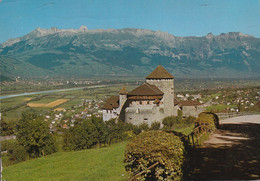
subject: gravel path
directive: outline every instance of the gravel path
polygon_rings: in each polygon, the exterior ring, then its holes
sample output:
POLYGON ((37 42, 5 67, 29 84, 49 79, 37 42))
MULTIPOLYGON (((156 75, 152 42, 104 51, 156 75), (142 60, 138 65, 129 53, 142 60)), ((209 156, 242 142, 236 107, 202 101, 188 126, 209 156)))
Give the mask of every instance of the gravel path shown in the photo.
POLYGON ((208 140, 204 142, 203 146, 199 147, 192 153, 191 158, 190 164, 191 168, 190 179, 197 180, 251 180, 260 179, 260 115, 251 115, 249 116, 244 116, 231 118, 224 120, 220 120, 220 128, 213 134, 212 134, 208 140))

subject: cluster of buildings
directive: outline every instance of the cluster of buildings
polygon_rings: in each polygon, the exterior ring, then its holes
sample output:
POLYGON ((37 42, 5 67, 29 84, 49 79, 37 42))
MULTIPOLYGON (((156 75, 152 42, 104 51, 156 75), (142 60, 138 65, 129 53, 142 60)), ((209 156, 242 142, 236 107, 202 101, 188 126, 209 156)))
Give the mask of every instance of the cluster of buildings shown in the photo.
POLYGON ((178 110, 182 110, 184 116, 197 116, 200 112, 204 111, 203 105, 199 102, 195 100, 186 100, 178 101, 175 99, 174 88, 174 78, 163 66, 159 65, 156 69, 147 76, 145 83, 141 85, 133 90, 129 92, 124 88, 119 92, 119 95, 110 97, 106 102, 103 107, 103 120, 107 121, 112 118, 119 119, 133 124, 138 125, 144 122, 150 125, 156 121, 162 122, 163 119, 168 116, 177 116, 178 110))
POLYGON ((239 89, 235 91, 233 90, 223 92, 221 95, 215 97, 212 101, 212 105, 216 105, 223 104, 229 106, 222 112, 232 112, 247 111, 254 110, 257 103, 258 102, 260 101, 260 92, 255 90, 255 88, 251 89, 239 89))
POLYGON ((46 115, 44 120, 50 122, 49 126, 51 130, 52 131, 56 131, 56 128, 59 127, 67 129, 70 127, 74 127, 74 122, 78 119, 83 119, 90 118, 93 114, 97 117, 101 117, 102 113, 101 106, 103 102, 102 100, 97 101, 95 100, 87 100, 83 99, 81 103, 73 106, 71 108, 67 109, 61 108, 63 109, 57 108, 53 111, 51 115, 46 115))

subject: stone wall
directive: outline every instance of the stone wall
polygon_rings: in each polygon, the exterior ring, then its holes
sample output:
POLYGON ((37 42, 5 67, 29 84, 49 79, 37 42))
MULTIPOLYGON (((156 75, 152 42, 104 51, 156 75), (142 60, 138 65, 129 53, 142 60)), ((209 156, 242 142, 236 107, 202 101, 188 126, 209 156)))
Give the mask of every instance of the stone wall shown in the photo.
MULTIPOLYGON (((158 121, 162 122, 162 120, 164 117, 164 110, 162 105, 157 106, 156 104, 151 103, 152 101, 150 100, 150 104, 140 104, 140 101, 132 101, 128 103, 128 107, 125 108, 124 119, 127 122, 131 123, 135 125, 138 125, 144 122, 149 124, 150 126, 154 121, 158 121)), ((144 102, 149 102, 147 101, 141 101, 144 102)))
POLYGON ((198 117, 198 114, 206 110, 201 106, 183 106, 182 108, 183 116, 187 116, 185 117, 191 116, 198 117))
POLYGON ((107 121, 111 119, 117 118, 119 114, 119 110, 120 111, 118 107, 117 109, 109 110, 103 110, 103 121, 107 121))
POLYGON ((174 106, 174 79, 146 79, 146 82, 152 85, 154 85, 158 87, 164 94, 163 99, 163 105, 165 117, 175 115, 174 106))

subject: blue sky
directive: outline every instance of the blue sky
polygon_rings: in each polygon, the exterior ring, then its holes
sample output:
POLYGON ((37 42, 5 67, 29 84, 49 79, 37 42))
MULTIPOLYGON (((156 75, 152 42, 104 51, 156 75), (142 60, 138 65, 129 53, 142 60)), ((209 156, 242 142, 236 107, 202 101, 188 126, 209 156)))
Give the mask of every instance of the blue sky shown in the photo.
POLYGON ((204 36, 210 32, 216 35, 229 32, 240 32, 260 37, 260 0, 83 0, 0 0, 0 44, 11 38, 14 38, 25 35, 38 27, 43 28, 47 28, 56 27, 60 29, 76 29, 85 24, 89 29, 128 28, 141 28, 168 32, 176 36, 204 36))

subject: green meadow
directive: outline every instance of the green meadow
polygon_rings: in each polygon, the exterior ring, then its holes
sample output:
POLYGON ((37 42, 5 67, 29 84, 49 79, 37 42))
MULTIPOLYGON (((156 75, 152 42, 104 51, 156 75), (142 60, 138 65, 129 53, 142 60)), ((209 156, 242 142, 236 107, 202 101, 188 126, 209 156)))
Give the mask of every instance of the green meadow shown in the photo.
POLYGON ((207 106, 206 109, 207 111, 216 110, 218 112, 220 112, 226 109, 227 108, 234 108, 238 106, 236 105, 230 105, 220 104, 216 104, 218 105, 207 106))
POLYGON ((109 147, 98 148, 72 152, 60 152, 44 157, 27 161, 3 168, 3 180, 12 181, 57 181, 88 180, 93 181, 97 180, 104 181, 102 180, 113 181, 128 180, 128 178, 124 168, 125 164, 123 163, 124 157, 124 152, 127 142, 123 142, 114 144, 109 147))

